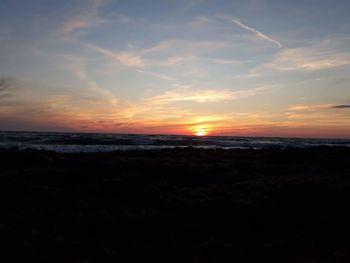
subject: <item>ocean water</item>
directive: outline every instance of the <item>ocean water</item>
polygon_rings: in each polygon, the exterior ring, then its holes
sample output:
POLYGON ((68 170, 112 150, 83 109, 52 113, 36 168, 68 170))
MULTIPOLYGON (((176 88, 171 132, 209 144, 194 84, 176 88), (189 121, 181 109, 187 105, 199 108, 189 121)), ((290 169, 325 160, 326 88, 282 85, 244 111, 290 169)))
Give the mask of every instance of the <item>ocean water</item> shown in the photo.
POLYGON ((170 135, 144 135, 128 134, 74 133, 46 132, 8 132, 0 131, 0 148, 36 149, 43 150, 50 150, 62 153, 91 152, 107 152, 117 150, 137 150, 162 149, 180 147, 188 147, 212 149, 218 148, 227 149, 265 149, 278 148, 282 149, 291 148, 304 148, 320 146, 339 146, 350 147, 350 139, 319 139, 297 138, 278 138, 256 137, 207 136, 209 137, 184 136, 170 135))

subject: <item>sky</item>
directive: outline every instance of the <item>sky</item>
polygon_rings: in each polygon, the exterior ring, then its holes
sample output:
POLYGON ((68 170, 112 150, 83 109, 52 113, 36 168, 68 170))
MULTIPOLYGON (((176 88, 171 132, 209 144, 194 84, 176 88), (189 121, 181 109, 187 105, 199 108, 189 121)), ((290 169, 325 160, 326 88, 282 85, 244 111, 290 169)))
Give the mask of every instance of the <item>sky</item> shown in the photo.
POLYGON ((0 5, 0 130, 91 132, 257 136, 350 138, 350 2, 346 0, 244 0, 240 1, 216 0, 148 0, 1 0, 0 5))

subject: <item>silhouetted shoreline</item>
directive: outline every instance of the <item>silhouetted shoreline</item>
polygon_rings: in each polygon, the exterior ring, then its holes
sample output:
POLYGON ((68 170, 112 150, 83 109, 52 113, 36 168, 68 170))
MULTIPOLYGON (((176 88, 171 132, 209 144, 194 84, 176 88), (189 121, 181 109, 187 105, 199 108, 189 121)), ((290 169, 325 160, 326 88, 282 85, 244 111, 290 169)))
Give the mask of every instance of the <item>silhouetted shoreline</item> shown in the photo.
POLYGON ((350 149, 343 147, 315 147, 315 148, 283 150, 279 149, 251 150, 196 149, 192 148, 138 151, 119 151, 103 153, 58 154, 54 152, 31 150, 0 149, 0 202, 1 206, 0 229, 0 239, 3 257, 8 256, 11 262, 122 262, 182 262, 280 262, 350 262, 350 218, 348 214, 350 197, 350 149))

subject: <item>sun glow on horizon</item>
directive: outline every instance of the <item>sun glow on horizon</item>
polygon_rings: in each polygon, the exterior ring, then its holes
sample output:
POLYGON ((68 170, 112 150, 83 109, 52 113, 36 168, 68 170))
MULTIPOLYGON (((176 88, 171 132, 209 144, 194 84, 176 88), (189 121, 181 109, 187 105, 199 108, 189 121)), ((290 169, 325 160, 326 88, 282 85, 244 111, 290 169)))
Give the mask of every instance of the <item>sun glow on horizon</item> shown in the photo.
POLYGON ((195 135, 198 136, 206 136, 207 134, 207 132, 203 130, 200 130, 196 131, 195 135))
POLYGON ((193 134, 194 135, 199 137, 206 136, 208 135, 211 129, 209 127, 205 126, 195 126, 197 127, 193 127, 191 130, 193 134))

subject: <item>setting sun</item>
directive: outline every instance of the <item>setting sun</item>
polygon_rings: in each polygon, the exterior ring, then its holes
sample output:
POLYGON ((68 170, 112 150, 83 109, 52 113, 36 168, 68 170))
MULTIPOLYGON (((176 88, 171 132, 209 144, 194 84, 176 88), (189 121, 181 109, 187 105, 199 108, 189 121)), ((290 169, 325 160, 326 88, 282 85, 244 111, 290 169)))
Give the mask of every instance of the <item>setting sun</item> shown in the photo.
POLYGON ((203 130, 199 130, 195 132, 195 135, 198 136, 203 136, 207 135, 207 131, 203 130))
POLYGON ((196 136, 207 136, 210 130, 210 128, 205 126, 198 126, 196 127, 195 127, 191 129, 192 133, 196 136))

